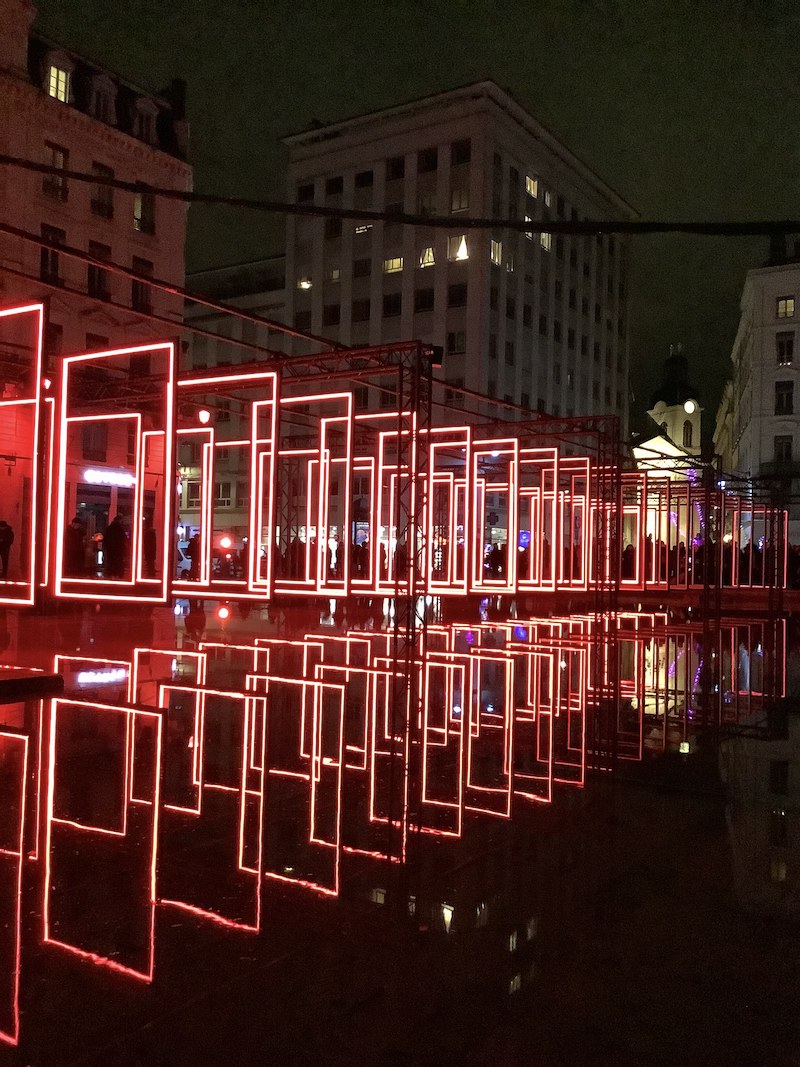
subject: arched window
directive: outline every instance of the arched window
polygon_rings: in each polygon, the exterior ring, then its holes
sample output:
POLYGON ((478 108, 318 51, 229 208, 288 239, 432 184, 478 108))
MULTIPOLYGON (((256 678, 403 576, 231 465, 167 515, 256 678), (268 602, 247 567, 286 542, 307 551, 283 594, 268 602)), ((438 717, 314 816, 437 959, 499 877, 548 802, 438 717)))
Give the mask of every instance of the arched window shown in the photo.
POLYGON ((693 431, 692 422, 688 419, 684 421, 683 430, 683 444, 684 448, 691 448, 693 444, 693 431))
POLYGON ((662 434, 667 435, 667 429, 668 429, 666 420, 665 421, 661 423, 660 427, 662 434))

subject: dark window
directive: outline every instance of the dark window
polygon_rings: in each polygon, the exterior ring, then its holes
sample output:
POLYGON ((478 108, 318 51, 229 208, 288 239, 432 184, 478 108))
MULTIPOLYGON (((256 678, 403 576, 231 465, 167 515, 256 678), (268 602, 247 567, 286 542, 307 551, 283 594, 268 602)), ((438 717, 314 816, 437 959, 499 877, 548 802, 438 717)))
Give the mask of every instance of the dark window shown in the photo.
POLYGON ((588 316, 589 310, 589 300, 586 296, 582 297, 581 308, 582 313, 584 316, 588 316))
POLYGON ((108 336, 92 333, 86 333, 85 338, 86 352, 99 352, 108 349, 110 343, 108 336))
POLYGON ((487 384, 487 393, 489 397, 494 398, 496 397, 496 393, 497 387, 495 381, 490 379, 487 384))
POLYGON ((553 327, 553 337, 555 341, 560 342, 562 335, 561 324, 559 320, 554 320, 553 327))
POLYGON ((562 235, 557 235, 555 241, 555 245, 556 257, 563 260, 564 248, 564 241, 562 235))
POLYGON ((457 140, 451 144, 451 165, 456 165, 469 163, 471 158, 471 143, 469 139, 457 140))
POLYGON ((792 435, 780 435, 774 437, 774 459, 776 464, 781 465, 789 464, 792 462, 793 440, 792 435))
POLYGON ((794 382, 790 381, 780 381, 775 383, 775 409, 774 413, 777 415, 788 415, 793 414, 793 396, 794 382))
POLYGON ((82 451, 84 459, 96 461, 105 462, 107 454, 108 428, 106 423, 102 422, 85 423, 82 428, 82 451))
POLYGON ((588 352, 588 339, 586 335, 581 335, 580 344, 580 351, 581 355, 586 355, 588 352))
MULTIPOLYGON (((131 286, 131 306, 133 310, 148 313, 151 309, 151 287, 147 282, 133 279, 131 286)), ((134 273, 141 275, 146 278, 152 276, 153 270, 153 264, 149 261, 133 256, 132 268, 134 273)))
POLYGON ((134 210, 133 223, 135 231, 150 235, 155 234, 155 198, 153 192, 142 188, 134 193, 134 210))
POLYGON ((599 324, 601 321, 601 307, 599 303, 596 303, 594 309, 594 321, 599 324))
POLYGON ((544 413, 546 409, 545 406, 545 402, 543 398, 537 398, 537 412, 544 413))
POLYGON ((567 335, 567 345, 568 349, 575 349, 576 345, 576 331, 572 328, 568 328, 567 335))
POLYGON ((493 286, 490 289, 490 309, 497 310, 499 306, 499 291, 497 287, 493 286))
POLYGON ((354 182, 355 188, 365 188, 373 186, 374 178, 373 172, 371 169, 356 173, 354 182))
POLYGON ((523 304, 523 325, 529 328, 532 324, 532 308, 530 304, 523 304))
POLYGON ((340 195, 343 191, 343 180, 342 176, 337 176, 326 180, 326 184, 325 188, 326 196, 340 195))
POLYGON ((351 317, 353 322, 361 322, 368 321, 370 317, 370 299, 364 299, 354 300, 352 303, 352 313, 351 317))
POLYGON ((326 239, 332 239, 341 237, 342 229, 342 218, 325 218, 324 235, 326 239))
POLYGON ((522 407, 529 409, 530 407, 530 395, 526 392, 522 392, 520 396, 520 402, 522 407))
POLYGON ((505 363, 509 366, 514 366, 515 360, 515 347, 513 341, 505 341, 505 363))
POLYGON ((63 326, 50 322, 46 325, 45 342, 45 351, 47 355, 54 356, 58 356, 62 354, 63 350, 63 326))
POLYGON ((548 330, 547 315, 539 315, 539 334, 546 337, 548 330))
POLYGON ((66 237, 65 231, 44 224, 41 228, 42 238, 49 244, 40 248, 40 276, 42 280, 51 284, 61 284, 62 280, 59 273, 59 255, 56 247, 65 243, 66 237))
POLYGON ((489 358, 493 360, 497 359, 497 334, 490 334, 489 339, 489 358))
POLYGON ((687 419, 684 421, 683 428, 683 448, 691 448, 693 444, 693 426, 691 421, 687 419))
POLYGON ((582 273, 585 278, 590 278, 590 264, 587 260, 583 264, 582 273))
POLYGON ((436 147, 431 147, 419 151, 418 156, 418 173, 429 173, 437 170, 438 162, 438 151, 436 147))
POLYGON ((388 215, 399 215, 403 213, 404 208, 402 202, 396 202, 385 205, 385 213, 388 215))
MULTIPOLYGON (((90 296, 105 300, 110 299, 109 273, 105 269, 94 264, 89 264, 87 270, 87 290, 90 296)), ((88 251, 89 255, 95 259, 104 260, 111 260, 111 247, 90 240, 88 251)))
POLYGON ((789 765, 788 761, 782 760, 771 760, 769 766, 769 791, 774 794, 779 795, 788 795, 789 789, 789 765))
POLYGON ((571 268, 577 268, 577 250, 574 245, 571 247, 569 260, 571 268))
POLYGON ((514 318, 516 313, 516 303, 515 298, 509 296, 506 300, 506 316, 509 318, 514 318))
POLYGON ((776 334, 776 349, 777 363, 782 366, 791 364, 793 361, 794 339, 794 331, 784 331, 776 334))
POLYGON ((322 321, 324 326, 334 326, 340 324, 340 305, 336 303, 334 304, 328 304, 323 306, 323 317, 322 321))
POLYGON ((354 405, 357 410, 364 410, 368 408, 369 404, 369 387, 361 385, 355 387, 353 390, 354 405))
POLYGON ((561 367, 559 363, 554 363, 553 368, 553 380, 555 384, 561 384, 561 367))
POLYGON ((314 183, 308 183, 298 186, 297 191, 297 202, 313 201, 315 193, 314 183))
POLYGON ((383 317, 392 317, 400 315, 402 310, 402 297, 400 292, 384 294, 383 299, 383 317))
MULTIPOLYGON (((54 199, 66 201, 68 197, 68 189, 67 180, 62 174, 56 173, 44 174, 42 188, 44 193, 54 199)), ((59 171, 64 171, 68 169, 69 153, 67 149, 50 142, 45 142, 45 163, 59 171)))
POLYGON ((499 152, 493 152, 493 166, 496 168, 500 168, 502 165, 502 158, 499 152))
MULTIPOLYGON (((114 191, 113 186, 104 182, 96 184, 92 190, 91 207, 92 213, 104 218, 111 219, 114 213, 114 191)), ((111 168, 96 162, 92 162, 92 172, 98 179, 113 180, 114 172, 111 168)))
POLYGON ((448 354, 463 354, 466 350, 466 335, 465 331, 452 331, 447 333, 447 350, 448 354))
POLYGON ((468 292, 466 282, 448 285, 448 307, 461 307, 466 305, 468 292))
POLYGON ((576 309, 576 290, 570 287, 568 295, 568 305, 570 309, 576 309))
POLYGON ((420 289, 415 292, 414 308, 415 312, 433 311, 434 307, 434 288, 426 288, 420 289))
POLYGON ((353 277, 362 277, 369 276, 371 271, 371 262, 370 258, 361 258, 353 260, 353 277))
POLYGON ((776 847, 784 847, 788 844, 787 823, 786 811, 782 809, 775 809, 770 813, 769 830, 769 845, 776 847))
POLYGON ((296 329, 303 330, 309 330, 311 326, 311 310, 297 310, 294 315, 294 325, 296 329))
POLYGON ((556 210, 557 216, 563 218, 565 215, 565 202, 563 196, 557 196, 556 210))
POLYGON ((594 342, 593 347, 593 359, 595 363, 600 363, 600 342, 594 342))
POLYGON ((388 158, 386 166, 386 174, 387 180, 395 180, 404 178, 405 168, 405 158, 402 156, 388 158))

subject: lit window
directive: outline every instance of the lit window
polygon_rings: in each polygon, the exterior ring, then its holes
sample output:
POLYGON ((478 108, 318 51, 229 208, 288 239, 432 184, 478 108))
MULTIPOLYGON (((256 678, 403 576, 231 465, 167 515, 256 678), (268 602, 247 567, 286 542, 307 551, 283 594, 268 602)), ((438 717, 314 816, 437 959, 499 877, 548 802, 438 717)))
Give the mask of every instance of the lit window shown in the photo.
POLYGON ((370 892, 370 899, 374 902, 382 905, 385 903, 386 895, 386 890, 383 888, 373 888, 370 892))
POLYGON ((307 276, 303 276, 297 280, 297 288, 303 290, 308 290, 312 288, 312 282, 311 278, 307 276))
POLYGON ((451 196, 451 212, 455 213, 467 210, 468 206, 468 191, 465 189, 453 189, 451 196))
POLYGON ((536 917, 532 917, 527 921, 526 932, 526 939, 529 941, 533 940, 537 933, 538 923, 536 917))
POLYGON ((538 198, 539 183, 538 178, 530 175, 526 175, 525 184, 526 193, 534 198, 538 198))
POLYGON ((423 249, 420 255, 419 264, 420 268, 430 267, 435 265, 435 258, 433 246, 429 246, 423 249))
MULTIPOLYGON (((533 231, 525 231, 525 237, 529 240, 533 239, 533 231)), ((528 223, 533 221, 531 216, 525 215, 525 222, 528 223)))
POLYGON ((355 234, 360 235, 366 234, 370 232, 372 228, 372 223, 365 223, 363 224, 356 225, 355 230, 355 234))
POLYGON ((141 190, 134 193, 134 230, 146 234, 153 234, 155 230, 155 198, 153 192, 146 190, 141 190))
POLYGON ((552 242, 552 234, 548 232, 540 232, 540 242, 543 249, 549 252, 551 250, 552 242))
POLYGON ((327 274, 327 280, 333 282, 338 282, 340 279, 340 268, 331 268, 327 274))
POLYGON ((520 991, 522 983, 522 979, 521 974, 517 974, 510 980, 509 985, 509 995, 512 995, 520 991))
POLYGON ((544 202, 547 207, 551 207, 552 197, 550 190, 545 190, 544 195, 544 202))
POLYGON ((451 925, 454 913, 454 907, 448 904, 444 903, 441 906, 442 916, 446 934, 450 932, 451 925))
POLYGON ((65 103, 69 102, 70 86, 70 72, 55 65, 51 65, 49 69, 48 86, 48 95, 53 98, 65 103))
POLYGON ((508 951, 512 953, 516 951, 518 942, 517 931, 515 930, 509 935, 508 942, 508 951))
POLYGON ((515 267, 515 261, 513 253, 509 253, 506 260, 506 269, 508 273, 514 273, 515 267))
POLYGON ((466 235, 453 235, 448 238, 448 259, 458 261, 469 259, 469 255, 466 235))
POLYGON ((791 296, 777 298, 776 305, 776 318, 782 318, 793 317, 795 312, 795 299, 791 296))
POLYGON ((492 239, 491 242, 491 262, 497 265, 501 265, 502 261, 502 242, 498 240, 492 239))
POLYGON ((393 257, 393 258, 384 259, 383 268, 384 273, 395 273, 403 271, 403 257, 393 257))

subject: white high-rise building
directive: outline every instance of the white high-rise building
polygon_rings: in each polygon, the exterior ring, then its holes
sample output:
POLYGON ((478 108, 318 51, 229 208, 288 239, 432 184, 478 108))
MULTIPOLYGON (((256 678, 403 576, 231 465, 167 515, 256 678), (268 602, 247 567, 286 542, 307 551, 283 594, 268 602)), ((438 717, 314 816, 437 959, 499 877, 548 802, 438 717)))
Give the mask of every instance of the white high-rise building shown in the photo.
MULTIPOLYGON (((286 321, 299 328, 357 345, 416 338, 444 349, 443 376, 453 387, 438 398, 455 407, 461 402, 459 386, 511 403, 565 417, 617 413, 626 434, 628 406, 628 243, 616 236, 580 237, 550 234, 547 220, 633 218, 633 209, 586 165, 492 81, 484 81, 287 137, 289 197, 301 203, 451 217, 453 228, 292 216, 287 221, 286 321), (531 221, 531 231, 459 229, 459 217, 512 218, 531 221)), ((391 393, 372 391, 376 395, 361 394, 362 403, 391 405, 391 393)))

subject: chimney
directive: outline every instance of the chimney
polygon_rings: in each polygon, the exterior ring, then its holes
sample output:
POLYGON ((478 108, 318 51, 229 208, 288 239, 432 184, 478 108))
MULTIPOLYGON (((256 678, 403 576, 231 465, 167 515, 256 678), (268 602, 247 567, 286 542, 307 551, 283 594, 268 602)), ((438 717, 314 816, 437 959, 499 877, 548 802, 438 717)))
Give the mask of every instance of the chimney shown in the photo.
POLYGON ((0 0, 0 25, 3 29, 0 33, 0 70, 10 73, 18 77, 28 79, 28 43, 32 25, 37 12, 32 0, 0 0))

